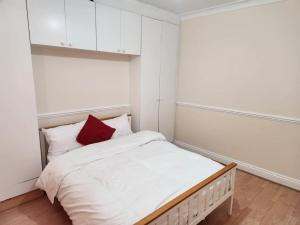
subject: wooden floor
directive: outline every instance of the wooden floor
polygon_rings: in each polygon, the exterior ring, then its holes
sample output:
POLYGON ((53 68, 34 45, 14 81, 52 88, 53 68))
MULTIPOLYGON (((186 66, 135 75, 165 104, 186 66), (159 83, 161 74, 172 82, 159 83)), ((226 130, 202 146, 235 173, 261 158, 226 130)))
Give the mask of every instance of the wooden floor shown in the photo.
MULTIPOLYGON (((236 188, 233 213, 231 217, 227 216, 227 209, 225 204, 221 206, 217 209, 203 221, 199 225, 279 225, 300 225, 300 192, 281 186, 265 180, 243 172, 238 171, 236 181, 236 188)), ((72 225, 70 220, 58 203, 53 206, 50 204, 46 197, 43 197, 9 210, 0 213, 0 225, 72 225)))

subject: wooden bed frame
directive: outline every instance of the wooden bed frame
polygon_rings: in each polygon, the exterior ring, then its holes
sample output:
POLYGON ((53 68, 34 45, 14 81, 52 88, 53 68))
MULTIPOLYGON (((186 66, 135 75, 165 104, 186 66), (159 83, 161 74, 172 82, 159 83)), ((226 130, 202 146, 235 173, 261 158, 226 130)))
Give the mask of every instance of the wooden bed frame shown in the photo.
MULTIPOLYGON (((201 182, 175 198, 136 223, 133 225, 196 225, 208 215, 216 208, 229 199, 228 206, 228 214, 232 215, 233 200, 236 169, 237 164, 231 163, 201 182)), ((40 138, 42 158, 43 168, 46 166, 47 160, 46 161, 48 147, 40 128, 40 138)), ((103 120, 115 118, 116 117, 107 117, 105 118, 99 118, 103 120)), ((131 122, 131 116, 129 113, 129 119, 131 122)), ((59 124, 63 126, 68 124, 59 124)), ((53 127, 44 127, 48 129, 53 127)))
POLYGON ((230 199, 228 210, 228 214, 232 215, 233 199, 236 168, 236 163, 231 163, 222 169, 190 189, 164 205, 155 211, 133 225, 196 225, 215 209, 228 199, 230 199))

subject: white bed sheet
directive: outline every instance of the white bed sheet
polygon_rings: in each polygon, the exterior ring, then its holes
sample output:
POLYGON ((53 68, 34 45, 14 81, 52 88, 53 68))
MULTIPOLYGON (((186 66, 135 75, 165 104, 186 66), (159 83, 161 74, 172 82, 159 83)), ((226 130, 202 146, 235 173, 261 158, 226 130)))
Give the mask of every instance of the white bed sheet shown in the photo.
POLYGON ((164 204, 221 169, 222 165, 202 156, 181 149, 165 140, 164 136, 158 133, 149 131, 143 131, 128 136, 79 148, 63 155, 50 162, 42 173, 37 183, 38 188, 45 190, 52 203, 56 196, 75 225, 132 225, 164 204))

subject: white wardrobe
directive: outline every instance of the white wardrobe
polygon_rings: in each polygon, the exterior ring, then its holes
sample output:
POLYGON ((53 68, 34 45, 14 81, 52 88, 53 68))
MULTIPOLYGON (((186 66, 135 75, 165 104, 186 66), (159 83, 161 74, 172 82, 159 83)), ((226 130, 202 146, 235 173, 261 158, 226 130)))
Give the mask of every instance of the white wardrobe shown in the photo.
POLYGON ((0 117, 0 123, 1 127, 0 134, 0 202, 4 200, 29 191, 33 189, 37 178, 41 172, 41 157, 39 143, 37 118, 32 67, 27 17, 26 6, 26 2, 18 0, 0 0, 0 25, 1 29, 0 34, 0 66, 1 70, 0 75, 0 100, 1 104, 0 117))
POLYGON ((132 123, 134 131, 143 130, 151 130, 163 133, 169 141, 173 141, 174 136, 176 97, 177 58, 178 52, 178 48, 179 30, 178 26, 165 22, 146 17, 142 17, 142 43, 141 56, 133 59, 131 66, 131 110, 133 117, 132 123))

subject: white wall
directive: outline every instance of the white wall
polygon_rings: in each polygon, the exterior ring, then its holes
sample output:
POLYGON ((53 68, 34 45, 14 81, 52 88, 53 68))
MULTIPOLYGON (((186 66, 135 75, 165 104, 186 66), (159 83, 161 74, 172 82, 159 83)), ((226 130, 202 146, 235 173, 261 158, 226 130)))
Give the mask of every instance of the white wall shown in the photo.
MULTIPOLYGON (((300 117, 300 41, 300 13, 300 0, 287 0, 271 4, 185 20, 181 23, 181 40, 179 74, 178 101, 223 108, 275 115, 281 117, 293 117, 297 121, 300 117)), ((198 147, 210 150, 216 153, 234 158, 292 178, 300 179, 300 123, 288 123, 276 120, 267 120, 251 117, 206 109, 179 105, 177 109, 176 139, 198 147)))
POLYGON ((1 0, 0 3, 0 96, 1 107, 0 112, 0 144, 0 201, 26 192, 32 189, 36 180, 41 171, 41 161, 38 137, 38 131, 35 98, 30 48, 25 1, 13 0, 1 0))

